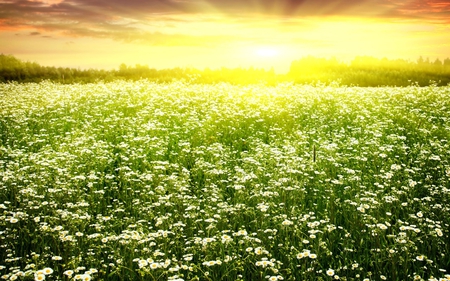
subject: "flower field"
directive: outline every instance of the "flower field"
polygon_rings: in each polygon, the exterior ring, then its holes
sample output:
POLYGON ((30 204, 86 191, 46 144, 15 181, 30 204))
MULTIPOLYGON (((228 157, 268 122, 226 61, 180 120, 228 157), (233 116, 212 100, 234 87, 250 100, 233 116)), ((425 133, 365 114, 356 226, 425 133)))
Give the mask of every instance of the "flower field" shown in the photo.
POLYGON ((36 84, 0 84, 0 279, 5 280, 212 280, 450 280, 450 87, 360 88, 356 87, 279 85, 271 87, 267 86, 200 85, 185 83, 157 84, 145 81, 64 85, 48 82, 36 84))

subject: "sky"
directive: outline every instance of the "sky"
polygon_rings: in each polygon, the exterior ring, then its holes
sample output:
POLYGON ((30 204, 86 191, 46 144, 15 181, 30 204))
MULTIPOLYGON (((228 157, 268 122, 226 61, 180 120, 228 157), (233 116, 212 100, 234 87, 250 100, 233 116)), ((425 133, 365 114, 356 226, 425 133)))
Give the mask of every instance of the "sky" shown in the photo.
POLYGON ((191 67, 200 68, 240 67, 273 68, 280 73, 288 71, 291 62, 309 55, 348 61, 357 56, 372 56, 380 58, 416 60, 421 56, 432 60, 450 58, 450 0, 408 1, 390 0, 76 0, 0 0, 0 53, 11 55, 26 61, 36 62, 42 65, 81 68, 116 69, 123 63, 132 66, 138 64, 156 68, 191 67))

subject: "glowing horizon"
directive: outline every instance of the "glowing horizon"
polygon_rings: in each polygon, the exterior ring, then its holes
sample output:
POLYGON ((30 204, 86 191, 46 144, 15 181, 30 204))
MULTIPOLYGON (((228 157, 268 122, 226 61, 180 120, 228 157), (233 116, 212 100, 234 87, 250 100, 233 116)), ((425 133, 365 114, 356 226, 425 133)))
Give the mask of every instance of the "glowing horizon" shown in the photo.
POLYGON ((420 56, 443 59, 450 57, 450 1, 429 1, 425 3, 414 1, 334 1, 328 0, 310 1, 283 0, 279 1, 259 0, 245 2, 230 0, 226 5, 220 0, 186 1, 167 0, 144 2, 140 1, 100 0, 89 1, 85 0, 38 0, 28 1, 2 0, 0 4, 0 53, 13 55, 21 59, 52 66, 108 69, 117 68, 122 63, 129 65, 141 64, 156 68, 189 67, 203 68, 242 67, 274 68, 278 72, 285 72, 292 61, 308 55, 320 57, 335 57, 341 60, 348 60, 360 55, 415 60, 420 56))

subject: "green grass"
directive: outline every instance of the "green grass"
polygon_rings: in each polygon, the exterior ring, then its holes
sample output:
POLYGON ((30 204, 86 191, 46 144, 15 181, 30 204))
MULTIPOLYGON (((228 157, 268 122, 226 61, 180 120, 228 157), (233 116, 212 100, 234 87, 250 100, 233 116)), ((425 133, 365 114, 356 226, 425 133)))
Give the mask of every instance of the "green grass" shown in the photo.
POLYGON ((46 82, 38 84, 0 84, 0 273, 3 279, 33 280, 44 277, 48 280, 242 280, 450 280, 450 194, 450 143, 450 87, 365 88, 280 85, 274 86, 195 85, 183 83, 161 84, 140 81, 73 85, 63 85, 46 82))

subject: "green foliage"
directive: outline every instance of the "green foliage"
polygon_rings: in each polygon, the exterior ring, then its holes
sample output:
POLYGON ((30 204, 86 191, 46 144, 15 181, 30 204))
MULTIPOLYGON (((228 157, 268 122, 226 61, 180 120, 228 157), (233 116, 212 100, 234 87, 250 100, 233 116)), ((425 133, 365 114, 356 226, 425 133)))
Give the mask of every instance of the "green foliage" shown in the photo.
POLYGON ((37 82, 48 80, 66 84, 75 83, 91 83, 99 81, 131 80, 135 81, 143 79, 160 83, 167 83, 175 81, 183 81, 201 84, 213 84, 225 82, 237 85, 243 85, 256 84, 275 85, 279 83, 290 82, 301 84, 331 84, 367 86, 408 86, 414 84, 422 86, 436 85, 444 86, 450 83, 450 59, 446 59, 442 63, 438 58, 433 63, 428 59, 419 58, 417 62, 412 62, 401 60, 378 59, 371 57, 357 57, 348 64, 341 62, 336 59, 317 58, 309 56, 292 62, 289 72, 285 74, 276 74, 273 69, 269 70, 251 68, 245 69, 241 68, 231 69, 227 68, 198 70, 193 68, 156 69, 143 65, 128 66, 122 63, 117 70, 100 70, 92 69, 84 70, 69 68, 43 67, 36 63, 23 62, 11 56, 0 55, 0 82, 14 81, 23 82, 37 82))
POLYGON ((82 82, 87 83, 101 80, 106 81, 110 81, 114 78, 113 74, 108 71, 91 69, 87 70, 83 70, 72 68, 52 67, 39 65, 38 63, 24 62, 10 55, 6 55, 0 54, 0 82, 14 81, 21 82, 40 82, 44 80, 50 80, 62 83, 73 83, 82 82))
POLYGON ((364 87, 369 86, 408 86, 414 83, 421 86, 428 86, 432 84, 444 86, 450 83, 450 59, 446 59, 443 64, 438 58, 433 64, 428 60, 424 61, 421 57, 416 63, 400 59, 396 60, 380 59, 365 56, 367 57, 357 57, 348 64, 340 62, 335 59, 323 59, 311 57, 306 57, 293 62, 288 74, 289 80, 293 80, 298 83, 303 83, 320 82, 328 84, 338 80, 341 85, 356 85, 364 87))

